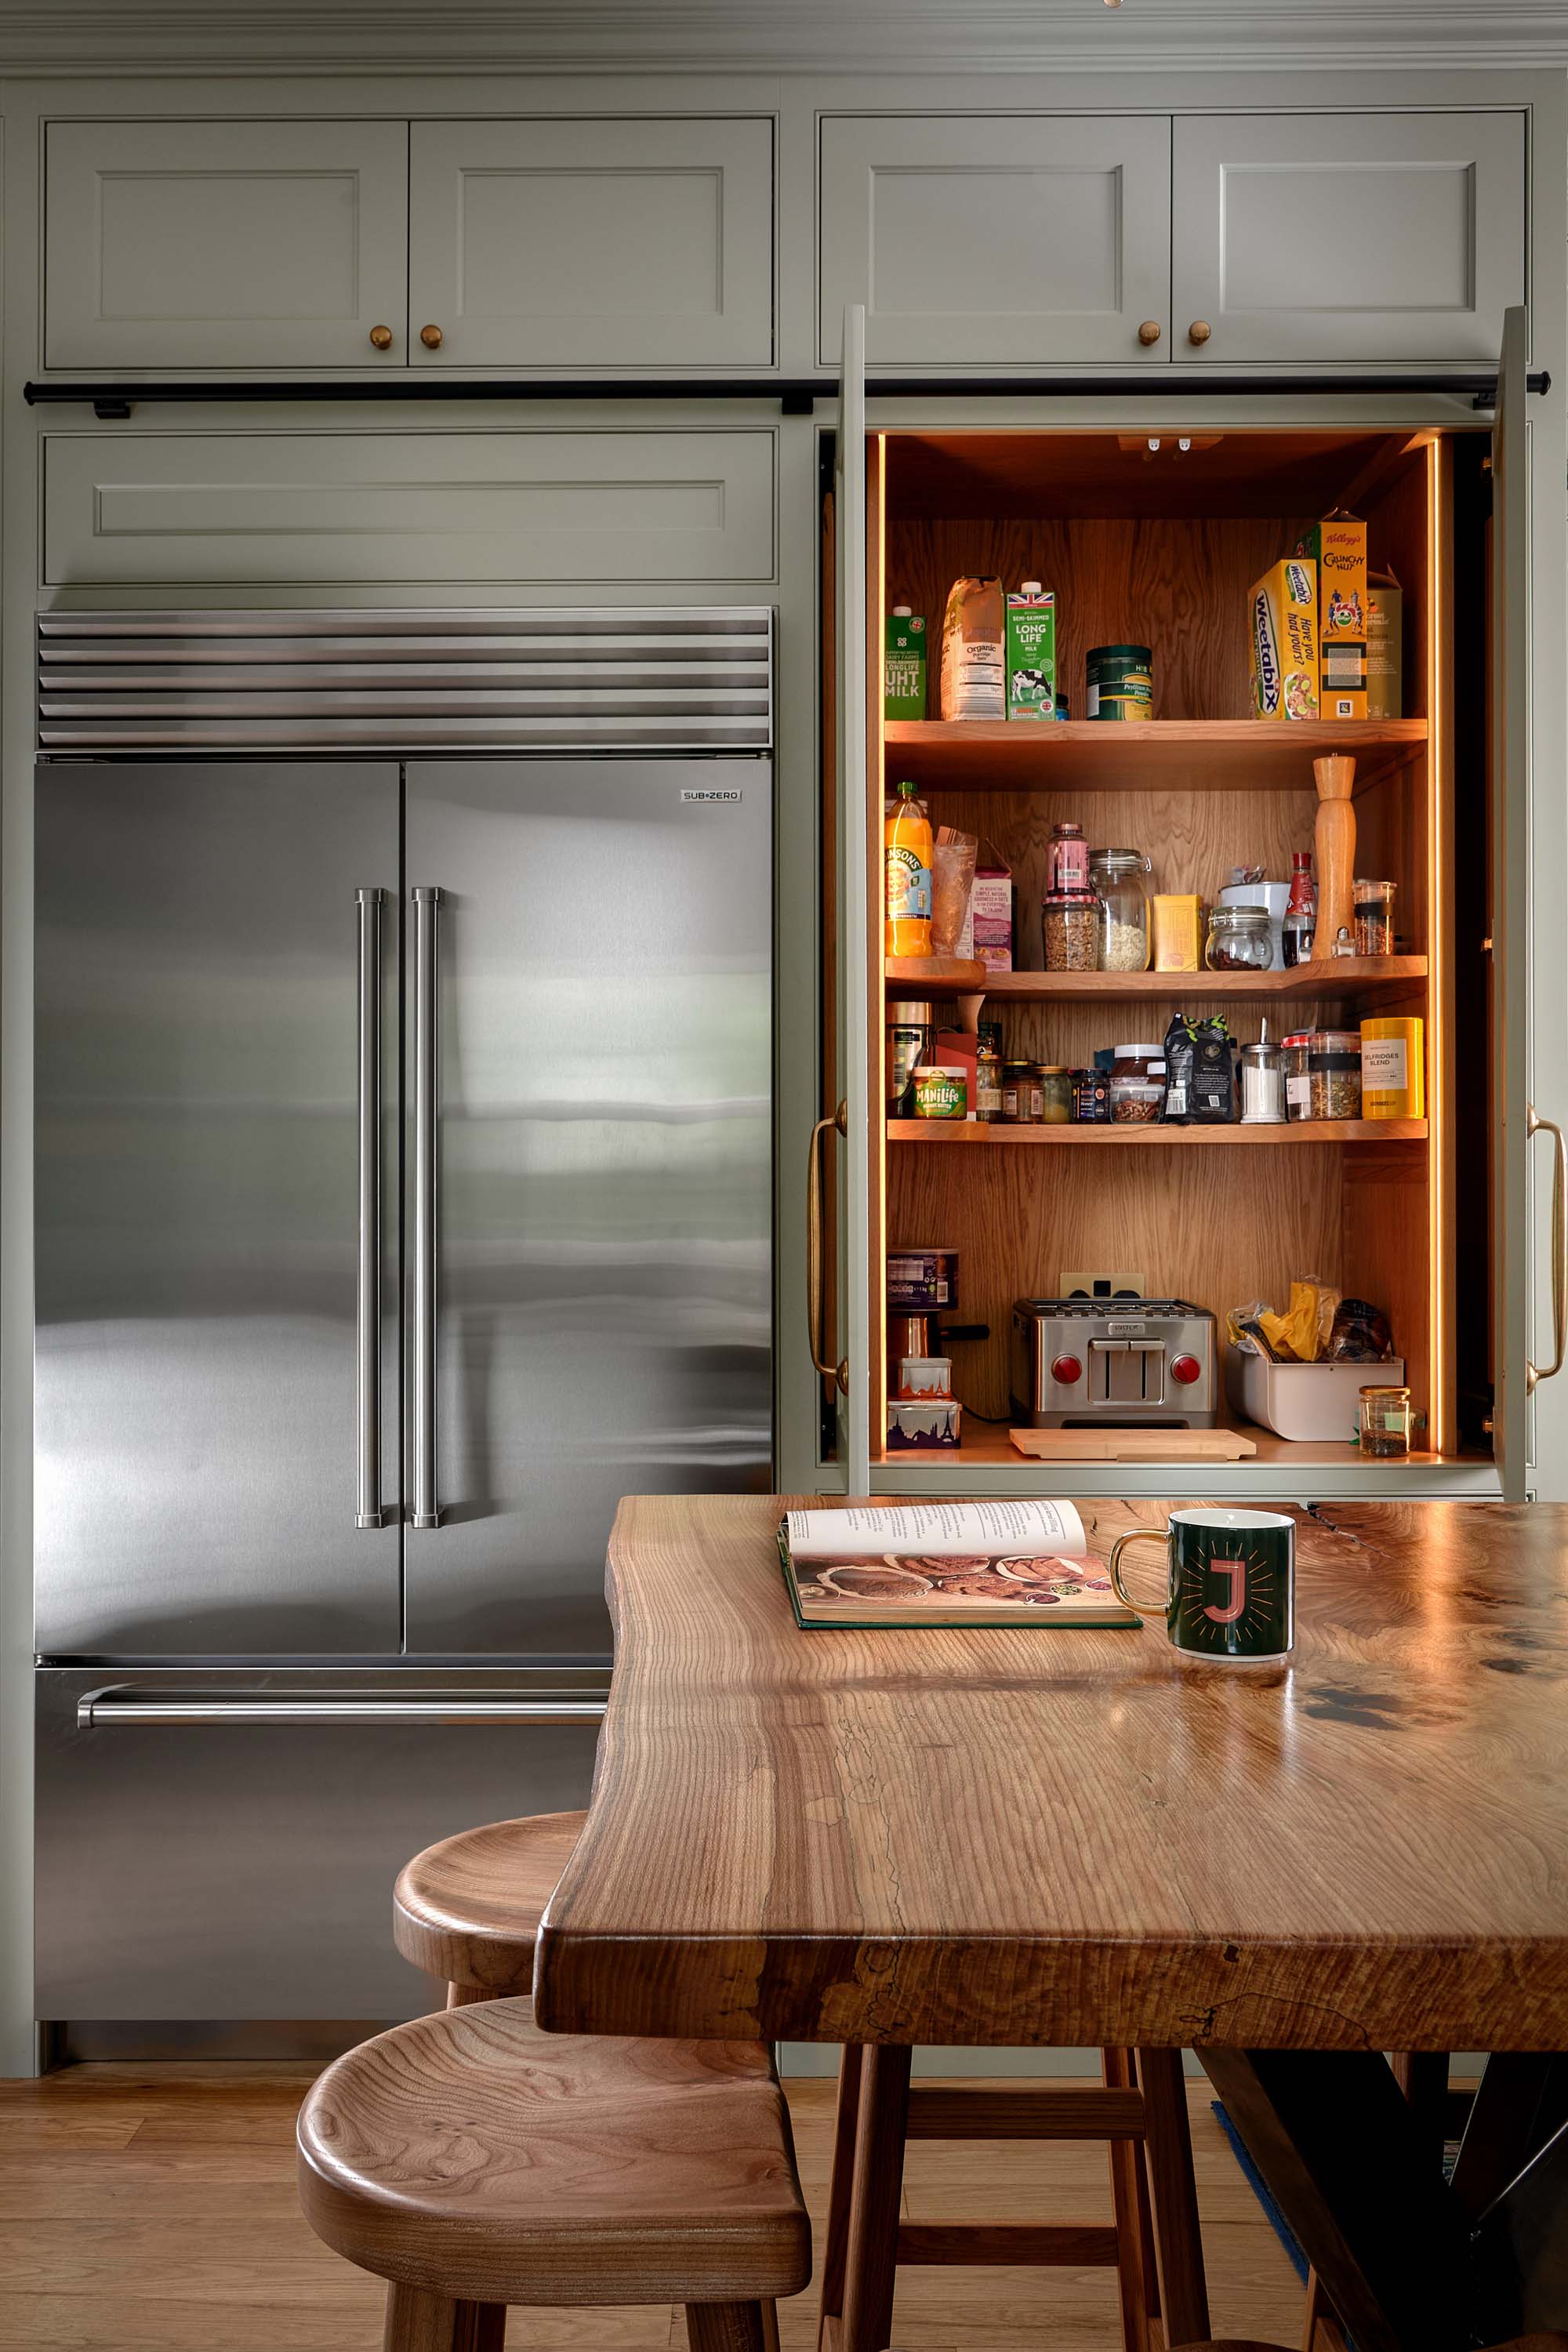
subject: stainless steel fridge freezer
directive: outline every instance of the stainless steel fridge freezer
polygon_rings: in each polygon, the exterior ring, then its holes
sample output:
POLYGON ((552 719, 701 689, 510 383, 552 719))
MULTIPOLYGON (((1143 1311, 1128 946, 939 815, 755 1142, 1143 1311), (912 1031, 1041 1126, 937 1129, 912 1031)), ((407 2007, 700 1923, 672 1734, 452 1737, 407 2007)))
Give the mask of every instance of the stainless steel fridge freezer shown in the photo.
POLYGON ((331 2014, 367 2018, 419 2005, 386 1941, 388 1870, 429 1835, 486 1817, 585 1801, 610 1640, 602 1591, 605 1538, 623 1492, 767 1488, 772 1477, 772 619, 769 614, 45 615, 37 804, 36 1513, 40 1990, 52 2018, 242 2017, 307 1990, 286 1940, 330 1919, 331 2014), (431 1672, 456 1695, 501 1670, 598 1675, 568 1737, 523 1704, 484 1727, 427 1698, 431 1672), (365 1673, 377 1713, 311 1701, 365 1673), (165 1685, 189 1675, 199 1711, 171 1714, 165 1685), (110 1886, 115 1930, 92 1925, 110 1886))

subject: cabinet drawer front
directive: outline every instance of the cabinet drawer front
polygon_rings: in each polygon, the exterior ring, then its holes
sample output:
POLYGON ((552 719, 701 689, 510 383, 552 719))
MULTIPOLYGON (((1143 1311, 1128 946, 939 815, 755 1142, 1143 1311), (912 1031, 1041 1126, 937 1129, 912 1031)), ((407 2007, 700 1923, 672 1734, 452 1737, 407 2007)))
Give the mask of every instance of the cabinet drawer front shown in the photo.
POLYGON ((1524 300, 1525 211, 1523 117, 1519 112, 1233 116, 1177 119, 1174 149, 1173 346, 1178 358, 1225 367, 1255 362, 1496 362, 1505 308, 1524 300), (1189 346, 1188 327, 1199 319, 1212 329, 1202 346, 1189 346))
POLYGON ((405 363, 406 125, 401 122, 235 121, 53 122, 47 128, 45 364, 50 367, 285 368, 405 363), (392 345, 379 353, 368 338, 376 324, 392 329, 392 345))
POLYGON ((832 118, 821 126, 820 359, 837 362, 845 305, 865 303, 868 362, 961 369, 1084 362, 1163 363, 1169 355, 1170 125, 1167 116, 1134 118, 832 118), (1143 344, 1137 330, 1146 320, 1161 327, 1160 340, 1143 344))
POLYGON ((415 364, 548 371, 572 368, 770 366, 773 357, 773 134, 767 120, 595 120, 413 124, 411 136, 410 305, 415 364), (438 326, 442 340, 433 351, 418 340, 423 326, 438 326))
POLYGON ((773 577, 773 435, 767 429, 704 432, 192 434, 48 436, 45 461, 45 581, 49 584, 188 585, 224 583, 762 581, 773 577))

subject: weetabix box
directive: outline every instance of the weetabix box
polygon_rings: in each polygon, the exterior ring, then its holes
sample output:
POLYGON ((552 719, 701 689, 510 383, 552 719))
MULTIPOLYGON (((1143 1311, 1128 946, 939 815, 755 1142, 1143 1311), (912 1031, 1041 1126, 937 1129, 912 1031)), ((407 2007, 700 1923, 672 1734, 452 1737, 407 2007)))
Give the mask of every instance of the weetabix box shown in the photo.
POLYGON ((1295 558, 1281 560, 1253 586, 1250 595, 1253 699, 1257 716, 1267 720, 1310 720, 1320 715, 1320 672, 1317 566, 1312 561, 1295 558))
POLYGON ((1326 719, 1364 719, 1368 715, 1367 702, 1369 599, 1366 523, 1338 509, 1302 534, 1294 553, 1317 564, 1319 590, 1320 715, 1326 719))

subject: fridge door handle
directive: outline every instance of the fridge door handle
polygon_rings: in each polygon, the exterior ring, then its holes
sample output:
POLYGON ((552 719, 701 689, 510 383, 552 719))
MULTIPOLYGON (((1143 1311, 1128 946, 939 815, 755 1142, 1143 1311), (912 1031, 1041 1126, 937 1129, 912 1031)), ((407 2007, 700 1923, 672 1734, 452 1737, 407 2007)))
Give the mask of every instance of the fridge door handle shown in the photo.
POLYGON ((140 1693, 132 1688, 109 1686, 81 1695, 77 1704, 77 1726, 81 1731, 114 1724, 150 1727, 247 1725, 516 1725, 597 1724, 605 1717, 606 1697, 590 1693, 391 1694, 248 1695, 140 1693))
POLYGON ((412 1521, 415 1529, 437 1529, 442 1522, 437 1491, 436 1419, 437 1331, 437 1206, 438 1087, 437 1050, 438 1015, 437 920, 441 892, 435 887, 414 888, 415 925, 414 1087, 415 1095, 412 1521))
POLYGON ((1531 1394, 1542 1381, 1556 1377, 1563 1370, 1568 1349, 1568 1149, 1561 1125, 1540 1115, 1532 1104, 1527 1106, 1527 1137, 1544 1131, 1553 1138, 1553 1177, 1552 1208, 1552 1278, 1554 1351, 1552 1363, 1539 1367, 1531 1360, 1526 1363, 1526 1391, 1531 1394))
POLYGON ((358 1250, 356 1307, 356 1528, 374 1530, 384 1525, 380 1496, 381 1204, 381 909, 384 892, 377 887, 357 890, 358 945, 357 998, 358 1250))

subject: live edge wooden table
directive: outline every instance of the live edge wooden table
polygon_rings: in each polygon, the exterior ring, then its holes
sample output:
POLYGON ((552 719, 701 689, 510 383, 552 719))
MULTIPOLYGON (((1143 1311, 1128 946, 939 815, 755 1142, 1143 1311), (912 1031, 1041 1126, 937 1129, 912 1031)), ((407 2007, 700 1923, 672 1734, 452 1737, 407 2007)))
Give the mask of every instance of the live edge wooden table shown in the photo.
MULTIPOLYGON (((864 2045, 872 2113, 879 2064, 897 2088, 913 2043, 1195 2049, 1362 2352, 1459 2352, 1467 2337, 1471 2218, 1490 2191, 1481 2146, 1467 2200, 1448 2186, 1382 2053, 1568 2051, 1568 1508, 1547 1505, 1344 1504, 1298 1511, 1298 1646, 1288 1666, 1237 1669, 1177 1660, 1156 1616, 1141 1630, 797 1631, 774 1547, 781 1511, 820 1497, 634 1497, 622 1505, 608 1553, 617 1660, 588 1823, 540 1930, 535 2009, 546 2029, 621 2035, 763 2038, 864 2045)), ((841 2352, 881 2352, 890 2294, 889 2214, 857 2210, 851 2242, 868 2279, 847 2304, 841 2352)), ((1097 1551, 1124 1527, 1164 1523, 1165 1503, 1080 1505, 1097 1551)), ((1506 2179, 1516 2120, 1489 2134, 1506 2179)), ((1139 1589, 1158 1585, 1159 1561, 1145 1551, 1139 1589)), ((1521 2057, 1534 2098, 1542 2065, 1521 2057)))

